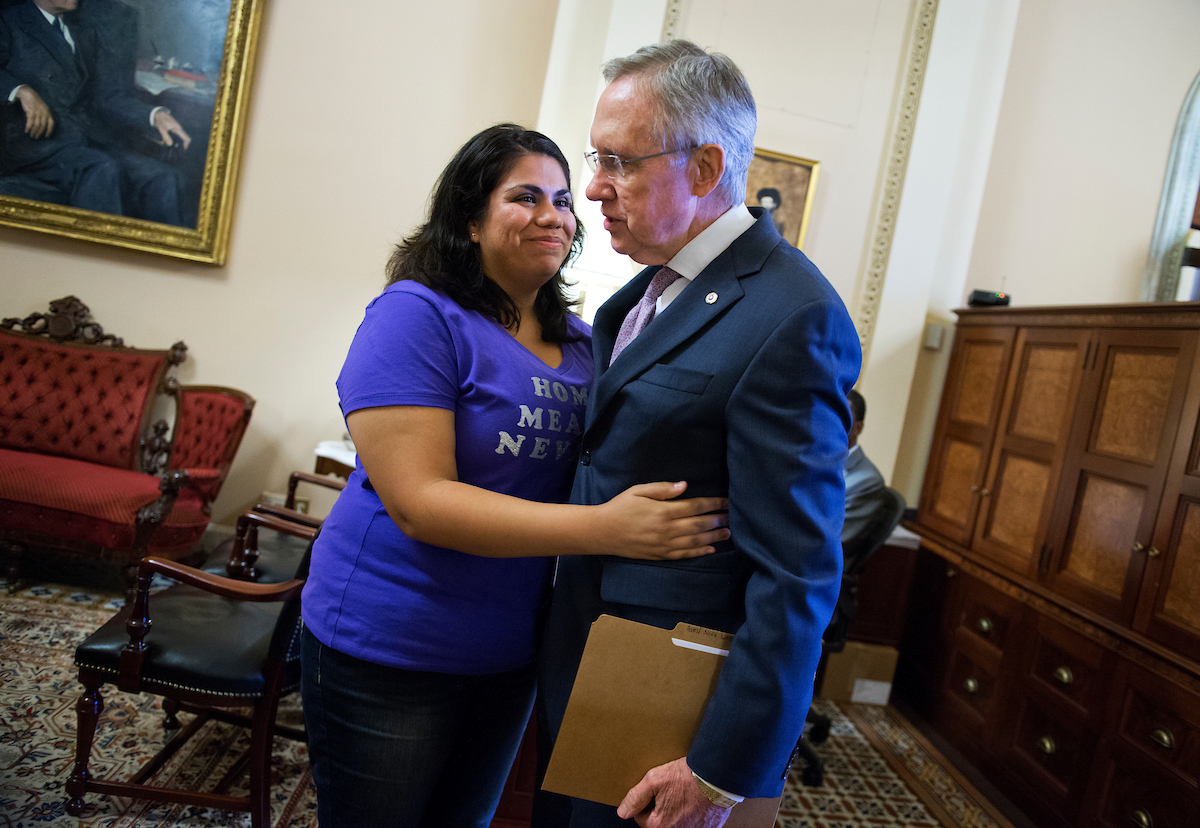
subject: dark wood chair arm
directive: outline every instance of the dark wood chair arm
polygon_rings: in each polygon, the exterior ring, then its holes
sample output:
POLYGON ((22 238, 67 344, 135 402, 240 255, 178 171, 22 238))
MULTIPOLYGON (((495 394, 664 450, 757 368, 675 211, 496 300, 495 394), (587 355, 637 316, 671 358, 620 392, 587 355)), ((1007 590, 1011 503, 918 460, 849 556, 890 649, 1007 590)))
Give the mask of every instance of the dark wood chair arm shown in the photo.
POLYGON ((266 503, 258 503, 254 508, 254 512, 278 517, 298 524, 319 528, 323 522, 323 519, 301 512, 289 507, 266 503))
MULTIPOLYGON (((127 692, 139 692, 142 670, 146 652, 145 638, 152 626, 149 607, 150 584, 156 573, 172 578, 182 583, 228 599, 256 602, 279 602, 298 597, 305 583, 305 579, 297 578, 278 583, 262 584, 233 579, 210 573, 158 556, 146 556, 140 562, 131 614, 124 623, 130 639, 120 652, 118 687, 127 692)), ((238 543, 243 551, 247 534, 256 533, 257 527, 265 527, 310 540, 316 537, 317 529, 270 516, 248 513, 238 516, 238 543)))
POLYGON ((187 585, 199 588, 225 598, 255 602, 285 601, 297 595, 305 582, 302 578, 279 583, 263 584, 238 580, 207 572, 158 556, 146 556, 139 565, 139 581, 145 575, 149 580, 156 572, 187 585))
POLYGON ((294 510, 297 485, 301 482, 307 482, 322 486, 339 491, 345 488, 347 482, 300 471, 293 471, 289 477, 287 496, 285 503, 287 508, 294 510))

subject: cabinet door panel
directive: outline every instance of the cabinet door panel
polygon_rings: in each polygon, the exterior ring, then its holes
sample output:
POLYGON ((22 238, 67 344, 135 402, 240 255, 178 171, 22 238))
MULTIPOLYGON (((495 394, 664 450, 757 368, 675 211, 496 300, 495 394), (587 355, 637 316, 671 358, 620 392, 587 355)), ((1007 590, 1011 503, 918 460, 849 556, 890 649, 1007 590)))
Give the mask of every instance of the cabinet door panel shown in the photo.
POLYGON ((1070 508, 1059 508, 1049 533, 1046 582, 1065 597, 1121 623, 1132 622, 1177 435, 1195 353, 1196 331, 1167 329, 1141 330, 1102 329, 1096 337, 1095 356, 1085 368, 1075 419, 1056 501, 1070 508))
POLYGON ((1200 661, 1200 575, 1200 490, 1200 364, 1194 370, 1182 419, 1186 426, 1180 429, 1161 507, 1139 602, 1134 627, 1170 648, 1178 651, 1195 661, 1200 661))
POLYGON ((960 530, 967 528, 965 516, 972 512, 975 499, 972 489, 980 474, 982 454, 980 447, 971 443, 949 438, 945 441, 945 449, 938 469, 940 479, 934 495, 932 511, 936 517, 960 530))
POLYGON ((954 420, 986 427, 991 425, 998 393, 997 381, 1002 379, 1009 355, 1009 339, 994 339, 990 338, 984 339, 964 339, 963 377, 961 389, 955 400, 951 416, 954 420))
POLYGON ((919 510, 921 523, 957 542, 969 544, 979 507, 980 493, 1004 393, 1015 331, 1012 327, 962 327, 957 331, 954 358, 948 372, 919 510))
POLYGON ((1079 492, 1079 501, 1075 510, 1075 520, 1064 557, 1063 570, 1086 588, 1090 587, 1117 600, 1121 598, 1145 500, 1145 488, 1091 474, 1085 474, 1079 492))
POLYGON ((1070 329, 1020 329, 1016 339, 1008 389, 991 455, 991 463, 981 493, 982 516, 977 520, 972 548, 1018 573, 1036 577, 1079 389, 1090 331, 1070 329))
POLYGON ((1016 571, 1023 572, 1029 569, 1039 542, 1042 513, 1052 473, 1051 464, 1005 452, 1000 452, 997 473, 989 490, 993 507, 979 533, 979 541, 975 545, 981 552, 992 546, 992 557, 1001 559, 1016 571))
POLYGON ((1174 622, 1196 633, 1200 633, 1200 578, 1196 577, 1200 570, 1200 504, 1190 502, 1185 504, 1185 517, 1182 529, 1182 536, 1174 551, 1173 577, 1168 580, 1164 592, 1162 614, 1174 622))
POLYGON ((1195 660, 1200 661, 1200 558, 1200 487, 1192 484, 1193 494, 1175 497, 1177 508, 1165 554, 1156 562, 1160 568, 1155 573, 1155 581, 1143 593, 1143 602, 1147 604, 1145 616, 1137 626, 1155 639, 1195 660))
POLYGON ((1150 349, 1130 350, 1114 348, 1108 367, 1108 374, 1099 409, 1099 419, 1090 451, 1148 465, 1154 464, 1163 440, 1163 434, 1175 377, 1181 364, 1178 352, 1150 349))

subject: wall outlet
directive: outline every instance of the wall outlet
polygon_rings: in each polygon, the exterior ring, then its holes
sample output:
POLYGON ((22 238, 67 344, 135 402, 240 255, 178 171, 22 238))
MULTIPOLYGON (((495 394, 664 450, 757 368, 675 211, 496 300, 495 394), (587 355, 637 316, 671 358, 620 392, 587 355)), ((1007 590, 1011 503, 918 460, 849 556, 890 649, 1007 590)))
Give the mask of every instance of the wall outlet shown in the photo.
MULTIPOLYGON (((286 494, 263 491, 259 498, 259 502, 264 504, 284 507, 286 503, 286 494)), ((295 502, 294 510, 307 514, 310 506, 310 499, 298 497, 295 502)))

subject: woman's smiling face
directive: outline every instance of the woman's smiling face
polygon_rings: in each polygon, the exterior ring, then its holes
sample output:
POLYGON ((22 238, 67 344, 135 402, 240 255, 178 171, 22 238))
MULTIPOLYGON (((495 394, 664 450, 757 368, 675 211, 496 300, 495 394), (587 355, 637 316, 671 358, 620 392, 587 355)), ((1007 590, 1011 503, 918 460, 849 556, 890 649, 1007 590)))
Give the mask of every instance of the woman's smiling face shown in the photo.
POLYGON ((501 179, 489 197, 487 209, 483 217, 468 224, 472 240, 480 245, 482 271, 514 299, 523 294, 534 293, 556 273, 569 255, 576 228, 576 221, 569 184, 558 161, 546 155, 528 153, 519 158, 501 179))

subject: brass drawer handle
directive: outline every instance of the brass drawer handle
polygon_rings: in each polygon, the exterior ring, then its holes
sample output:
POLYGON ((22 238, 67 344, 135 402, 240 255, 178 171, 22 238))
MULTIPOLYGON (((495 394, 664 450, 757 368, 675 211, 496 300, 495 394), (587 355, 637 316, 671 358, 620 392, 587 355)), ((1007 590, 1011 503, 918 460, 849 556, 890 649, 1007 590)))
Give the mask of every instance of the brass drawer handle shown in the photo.
POLYGON ((1064 685, 1069 685, 1073 683, 1073 674, 1069 667, 1061 666, 1054 671, 1053 675, 1055 679, 1064 685))
POLYGON ((1147 551, 1148 558, 1157 558, 1161 554, 1159 550, 1155 547, 1151 546, 1147 551))
POLYGON ((970 490, 973 493, 977 493, 980 491, 979 486, 975 485, 971 485, 970 490))
POLYGON ((990 495, 991 494, 990 490, 985 487, 980 490, 980 494, 981 496, 986 497, 990 495))
POLYGON ((1056 745, 1053 739, 1049 736, 1042 736, 1037 742, 1037 748, 1047 755, 1053 755, 1056 751, 1056 745))
POLYGON ((1140 828, 1153 828, 1153 820, 1150 814, 1146 811, 1142 809, 1135 809, 1131 815, 1131 822, 1140 828))
POLYGON ((987 634, 991 632, 994 626, 992 621, 988 618, 982 616, 977 622, 977 627, 980 632, 987 634))
POLYGON ((1165 749, 1172 749, 1175 745, 1175 741, 1172 733, 1168 730, 1159 728, 1153 731, 1150 737, 1153 742, 1165 749))
POLYGON ((978 682, 973 678, 968 678, 963 682, 963 687, 966 692, 973 694, 977 692, 979 688, 978 682))

